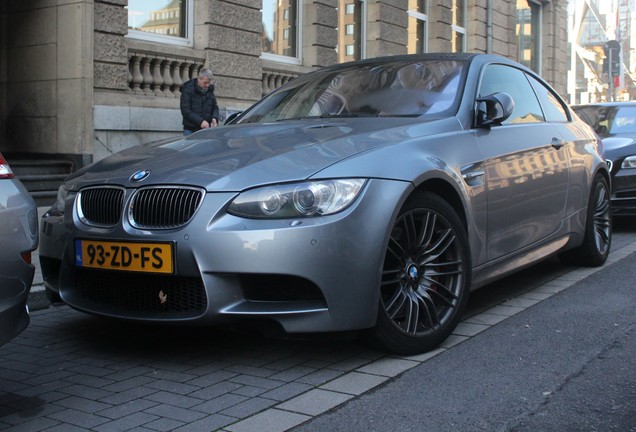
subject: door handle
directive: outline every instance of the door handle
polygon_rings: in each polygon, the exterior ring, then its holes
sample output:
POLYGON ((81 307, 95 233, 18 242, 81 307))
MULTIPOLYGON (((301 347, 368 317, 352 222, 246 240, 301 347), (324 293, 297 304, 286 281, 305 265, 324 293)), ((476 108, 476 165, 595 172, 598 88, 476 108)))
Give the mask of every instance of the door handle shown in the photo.
POLYGON ((556 137, 553 137, 551 143, 552 147, 558 150, 559 149, 565 145, 566 143, 565 141, 556 137))

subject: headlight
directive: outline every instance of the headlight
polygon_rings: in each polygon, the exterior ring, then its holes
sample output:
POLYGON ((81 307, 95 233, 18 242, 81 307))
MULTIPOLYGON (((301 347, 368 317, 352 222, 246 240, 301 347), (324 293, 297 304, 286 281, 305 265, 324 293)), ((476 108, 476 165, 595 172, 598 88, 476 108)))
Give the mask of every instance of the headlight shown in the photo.
POLYGON ((625 158, 621 165, 621 169, 629 169, 636 168, 636 156, 630 156, 626 158, 625 158))
POLYGON ((365 183, 365 179, 337 179, 331 180, 315 181, 291 184, 284 184, 254 189, 240 194, 230 205, 228 212, 238 216, 250 218, 286 218, 319 216, 333 214, 343 210, 356 199, 365 183))

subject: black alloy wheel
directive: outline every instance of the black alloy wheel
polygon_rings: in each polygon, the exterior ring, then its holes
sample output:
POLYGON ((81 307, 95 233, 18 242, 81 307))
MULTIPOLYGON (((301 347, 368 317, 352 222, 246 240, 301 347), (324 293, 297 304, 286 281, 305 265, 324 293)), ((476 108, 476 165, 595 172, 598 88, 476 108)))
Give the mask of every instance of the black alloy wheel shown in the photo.
POLYGON ((465 228, 454 209, 439 196, 429 193, 420 193, 405 204, 392 229, 383 267, 378 318, 376 326, 371 332, 371 340, 384 349, 403 354, 416 354, 432 349, 444 340, 456 326, 466 306, 470 284, 470 256, 465 228))
POLYGON ((594 267, 603 265, 607 259, 610 251, 612 234, 612 224, 611 211, 610 192, 607 180, 601 174, 597 174, 593 182, 588 203, 584 240, 581 245, 560 255, 560 258, 567 263, 594 267))

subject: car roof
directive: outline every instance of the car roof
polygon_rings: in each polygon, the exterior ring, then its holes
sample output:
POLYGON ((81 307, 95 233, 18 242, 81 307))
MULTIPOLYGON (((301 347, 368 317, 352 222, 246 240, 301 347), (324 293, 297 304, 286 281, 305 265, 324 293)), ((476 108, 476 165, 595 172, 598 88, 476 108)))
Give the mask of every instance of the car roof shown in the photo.
POLYGON ((435 60, 450 60, 463 61, 469 63, 476 61, 487 62, 502 63, 516 66, 534 74, 534 73, 521 64, 505 57, 493 54, 477 53, 458 53, 439 52, 435 53, 429 53, 387 56, 377 57, 341 63, 321 68, 319 70, 332 70, 345 69, 357 65, 371 65, 405 61, 411 62, 418 59, 426 61, 435 60))

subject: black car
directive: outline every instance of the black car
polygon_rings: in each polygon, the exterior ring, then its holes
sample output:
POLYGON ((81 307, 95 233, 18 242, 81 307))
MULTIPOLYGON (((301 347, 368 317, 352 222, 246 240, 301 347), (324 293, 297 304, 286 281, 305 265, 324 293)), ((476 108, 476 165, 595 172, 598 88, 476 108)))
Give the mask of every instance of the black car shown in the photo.
POLYGON ((590 124, 601 138, 604 144, 606 157, 611 168, 612 180, 612 191, 611 200, 614 215, 636 215, 636 102, 605 102, 603 103, 589 104, 573 106, 574 111, 579 115, 581 119, 590 124))

